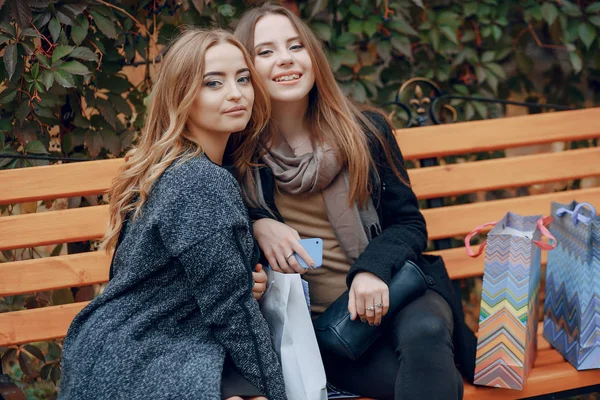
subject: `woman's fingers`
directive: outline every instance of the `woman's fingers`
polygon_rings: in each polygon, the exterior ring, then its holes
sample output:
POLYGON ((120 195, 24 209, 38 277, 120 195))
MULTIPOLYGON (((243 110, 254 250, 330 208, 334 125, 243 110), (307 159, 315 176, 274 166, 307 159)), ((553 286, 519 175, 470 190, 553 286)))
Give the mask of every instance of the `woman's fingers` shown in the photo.
POLYGON ((269 264, 274 271, 285 273, 292 273, 297 272, 287 262, 286 257, 294 251, 294 246, 300 238, 298 232, 292 228, 280 222, 268 218, 264 218, 253 222, 254 235, 269 264))
POLYGON ((385 288, 387 289, 383 291, 382 296, 382 302, 381 300, 382 306, 382 317, 386 315, 387 315, 390 306, 389 295, 389 288, 385 288))
POLYGON ((357 291, 356 292, 355 298, 356 302, 356 311, 362 322, 366 322, 366 314, 365 303, 365 299, 363 295, 357 291))
MULTIPOLYGON (((292 248, 297 255, 304 261, 309 268, 315 268, 315 263, 306 250, 297 240, 293 245, 292 248)), ((289 259, 293 259, 296 264, 305 271, 307 270, 298 264, 295 256, 294 256, 289 259)))
POLYGON ((274 271, 282 273, 284 272, 280 267, 275 254, 272 249, 267 251, 263 251, 265 252, 265 257, 266 257, 270 267, 274 271))
POLYGON ((367 296, 365 302, 365 306, 366 314, 365 312, 366 321, 369 325, 373 325, 375 321, 375 310, 376 308, 374 304, 374 298, 371 296, 367 296))
POLYGON ((255 282, 267 282, 268 278, 268 277, 261 264, 256 264, 255 270, 253 273, 253 278, 255 282))
POLYGON ((252 287, 252 292, 253 296, 257 301, 261 299, 264 294, 266 290, 266 284, 255 284, 253 288, 252 287))
POLYGON ((296 258, 296 254, 300 255, 305 261, 308 260, 310 265, 314 263, 306 251, 298 241, 296 238, 286 240, 278 246, 279 247, 275 250, 278 267, 285 273, 295 273, 304 274, 307 270, 306 268, 302 267, 296 258))
POLYGON ((355 320, 356 319, 358 315, 356 307, 356 301, 354 292, 352 288, 351 287, 349 294, 349 299, 348 310, 350 314, 351 318, 351 320, 355 320))
MULTIPOLYGON (((374 316, 373 323, 375 326, 379 326, 381 324, 383 315, 383 302, 380 295, 379 300, 375 300, 374 309, 375 314, 374 316)), ((377 297, 374 298, 377 299, 377 297)))
MULTIPOLYGON (((356 311, 362 322, 377 326, 381 324, 384 313, 383 293, 368 293, 362 294, 358 293, 355 297, 355 305, 356 311)), ((389 309, 389 300, 387 309, 389 309)))
POLYGON ((296 273, 296 271, 288 265, 287 257, 291 253, 293 258, 293 252, 286 254, 280 251, 277 255, 277 261, 278 265, 281 270, 281 272, 288 273, 296 273))
POLYGON ((292 250, 286 254, 285 259, 289 267, 290 268, 295 272, 301 274, 305 273, 308 269, 303 268, 298 262, 295 256, 297 254, 292 250))

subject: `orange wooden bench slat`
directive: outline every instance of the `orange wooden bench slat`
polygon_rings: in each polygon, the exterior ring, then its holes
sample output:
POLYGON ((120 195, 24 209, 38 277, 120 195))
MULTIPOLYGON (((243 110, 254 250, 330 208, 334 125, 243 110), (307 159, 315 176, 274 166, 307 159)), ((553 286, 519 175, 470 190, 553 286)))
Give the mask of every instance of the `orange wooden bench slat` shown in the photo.
POLYGON ((560 363, 546 365, 533 368, 526 381, 524 389, 520 391, 479 386, 465 385, 464 400, 473 400, 477 399, 494 400, 512 400, 518 398, 525 398, 545 394, 600 384, 600 370, 577 371, 572 365, 567 362, 558 362, 560 363))
MULTIPOLYGON (((108 206, 103 205, 73 209, 12 216, 0 217, 0 250, 5 250, 102 238, 108 219, 108 206)), ((594 203, 600 202, 600 188, 587 189, 554 193, 525 197, 424 210, 423 213, 427 221, 430 240, 463 235, 482 223, 501 218, 507 210, 522 214, 548 214, 551 201, 568 202, 574 199, 594 203)))
POLYGON ((551 346, 549 342, 544 338, 542 334, 543 332, 543 323, 540 323, 540 326, 538 326, 538 339, 537 337, 538 343, 538 351, 541 351, 551 349, 551 346))
POLYGON ((396 137, 405 159, 417 159, 503 149, 562 141, 570 141, 595 138, 600 137, 600 107, 581 110, 557 112, 498 119, 457 123, 397 130, 396 137))
MULTIPOLYGON (((533 115, 493 120, 479 121, 397 130, 396 135, 405 158, 412 159, 497 149, 559 141, 568 141, 600 137, 600 129, 596 122, 600 117, 600 107, 590 109, 533 115)), ((0 204, 4 204, 89 194, 103 193, 108 189, 119 168, 123 164, 123 159, 113 159, 13 170, 3 170, 0 176, 0 187, 7 188, 0 193, 0 204)))
POLYGON ((93 284, 107 282, 109 277, 109 270, 111 255, 103 251, 84 253, 5 263, 0 263, 0 297, 66 288, 83 286, 93 284))
MULTIPOLYGON (((54 243, 79 240, 84 237, 98 237, 102 234, 106 221, 97 211, 106 210, 106 206, 99 206, 70 210, 0 218, 0 248, 29 246, 40 243, 39 236, 47 242, 52 239, 54 243), (61 221, 50 233, 34 228, 49 226, 55 222, 51 221, 61 221), (5 229, 11 220, 14 229, 5 229), (19 223, 19 219, 25 219, 26 223, 19 223), (69 221, 74 221, 77 225, 71 226, 69 221), (23 229, 30 230, 23 233, 23 229), (15 241, 21 244, 10 243, 15 241), (36 232, 33 236, 31 230, 36 232)), ((23 267, 11 268, 9 264, 0 265, 0 270, 4 279, 0 284, 0 295, 24 293, 61 287, 77 286, 105 281, 101 277, 106 275, 106 267, 110 262, 108 257, 90 254, 43 259, 24 262, 23 267), (51 265, 61 265, 56 271, 48 268, 47 275, 48 279, 40 282, 38 278, 45 274, 42 265, 47 262, 51 265), (81 257, 86 260, 83 267, 77 265, 77 258, 69 257, 81 257), (89 263, 87 257, 94 261, 89 263), (64 285, 59 284, 64 280, 64 285)), ((600 188, 557 193, 449 207, 424 211, 432 239, 441 235, 438 231, 447 225, 446 221, 451 221, 449 236, 463 234, 481 222, 499 218, 507 209, 524 214, 543 213, 547 212, 551 200, 567 202, 575 198, 581 201, 600 202, 600 188), (444 212, 440 217, 435 215, 444 212)), ((434 252, 443 256, 452 279, 459 279, 482 275, 483 260, 467 257, 463 248, 434 252)))
MULTIPOLYGON (((484 254, 477 258, 472 258, 467 255, 465 247, 459 247, 451 249, 435 251, 428 253, 442 256, 451 280, 457 280, 474 277, 481 276, 483 275, 484 263, 484 254)), ((546 265, 547 259, 547 252, 542 252, 542 265, 546 265)), ((473 248, 477 249, 480 245, 474 245, 473 248)))
POLYGON ((536 355, 536 359, 533 367, 539 367, 547 365, 557 364, 565 361, 564 357, 557 351, 551 348, 550 349, 540 350, 538 346, 538 352, 536 355))
MULTIPOLYGON (((109 267, 112 255, 102 251, 92 252, 22 261, 13 262, 0 264, 0 297, 72 287, 76 287, 107 282, 109 267)), ((443 257, 451 279, 455 280, 473 277, 482 276, 484 262, 483 257, 473 258, 467 256, 464 247, 431 252, 443 257)), ((547 256, 543 252, 542 257, 542 264, 545 265, 547 256)))
POLYGON ((424 199, 449 196, 480 191, 488 191, 506 188, 513 188, 535 184, 570 180, 593 176, 600 176, 600 147, 553 153, 504 158, 482 161, 447 165, 435 167, 413 169, 409 172, 413 189, 419 198, 424 199))
MULTIPOLYGON (((78 312, 86 306, 89 302, 80 302, 71 304, 4 313, 0 313, 0 347, 9 345, 39 341, 64 337, 72 320, 78 312)), ((550 348, 542 337, 543 329, 543 323, 540 322, 538 326, 538 349, 546 351, 550 348)))
POLYGON ((63 197, 71 197, 76 195, 99 194, 107 191, 113 179, 117 175, 118 169, 123 163, 123 159, 104 160, 36 167, 24 169, 3 170, 0 174, 0 185, 3 189, 0 193, 0 204, 6 204, 46 199, 51 199, 63 197))
POLYGON ((39 308, 15 312, 0 313, 0 347, 4 346, 48 340, 64 337, 75 315, 86 306, 88 302, 75 303, 57 306, 39 308))
MULTIPOLYGON (((102 251, 84 253, 5 263, 0 264, 0 297, 72 287, 76 287, 99 283, 108 282, 108 271, 112 255, 102 251)), ((464 247, 432 252, 443 257, 451 279, 461 279, 483 275, 483 257, 475 259, 467 256, 464 247)), ((543 265, 546 261, 546 254, 543 253, 543 265)))
POLYGON ((38 246, 52 244, 80 241, 101 238, 104 234, 108 220, 108 206, 102 205, 73 209, 0 217, 0 250, 38 246))
POLYGON ((549 214, 552 201, 568 203, 574 200, 581 202, 589 202, 593 204, 600 204, 600 186, 595 188, 551 193, 546 194, 483 202, 422 210, 427 222, 429 236, 431 240, 457 236, 463 236, 479 225, 483 223, 501 219, 509 211, 522 215, 549 214))

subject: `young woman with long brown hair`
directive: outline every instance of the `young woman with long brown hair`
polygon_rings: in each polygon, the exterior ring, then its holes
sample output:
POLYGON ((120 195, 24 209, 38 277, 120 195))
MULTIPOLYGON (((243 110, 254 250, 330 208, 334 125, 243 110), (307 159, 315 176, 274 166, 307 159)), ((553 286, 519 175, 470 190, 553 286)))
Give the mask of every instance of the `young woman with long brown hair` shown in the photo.
MULTIPOLYGON (((243 47, 229 32, 192 30, 184 32, 168 49, 155 81, 144 127, 136 147, 126 155, 124 164, 110 191, 109 224, 105 239, 107 250, 116 248, 111 269, 112 278, 105 290, 76 316, 65 339, 62 363, 63 367, 59 398, 76 400, 97 399, 237 399, 246 398, 282 400, 286 398, 281 370, 270 340, 268 327, 252 294, 255 246, 240 189, 234 177, 220 165, 230 135, 237 141, 238 154, 252 153, 269 115, 268 98, 243 47)), ((243 164, 237 169, 241 174, 248 173, 243 164)))
POLYGON ((428 243, 426 226, 404 167, 403 159, 388 122, 381 114, 373 111, 361 111, 345 97, 337 84, 318 39, 300 19, 284 7, 267 4, 246 12, 238 23, 235 34, 248 50, 271 98, 272 119, 264 130, 253 162, 261 165, 254 174, 245 176, 243 189, 254 223, 254 234, 271 267, 276 271, 304 273, 292 255, 296 253, 311 261, 298 242, 299 238, 320 237, 324 242, 323 267, 305 272, 303 277, 309 282, 311 305, 316 318, 349 287, 350 291, 348 309, 353 319, 359 318, 365 323, 379 325, 388 311, 389 295, 388 285, 394 273, 408 260, 415 262, 429 277, 430 286, 424 295, 393 315, 388 316, 384 334, 358 361, 350 361, 321 349, 328 380, 337 387, 360 395, 383 399, 462 399, 463 385, 459 370, 472 379, 475 339, 464 323, 460 301, 456 300, 442 258, 422 255, 428 243))

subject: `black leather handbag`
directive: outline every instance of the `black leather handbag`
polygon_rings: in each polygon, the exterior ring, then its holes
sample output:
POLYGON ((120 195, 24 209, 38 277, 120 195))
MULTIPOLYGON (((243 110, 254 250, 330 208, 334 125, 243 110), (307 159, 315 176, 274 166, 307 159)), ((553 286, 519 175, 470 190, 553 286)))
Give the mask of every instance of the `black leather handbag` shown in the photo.
POLYGON ((407 261, 397 274, 393 276, 389 286, 389 296, 390 304, 388 312, 384 317, 380 326, 374 326, 361 322, 358 318, 352 321, 348 310, 349 290, 345 292, 328 307, 323 314, 314 321, 316 335, 320 348, 352 360, 357 360, 376 340, 381 334, 381 329, 385 324, 389 317, 414 300, 424 294, 428 284, 432 284, 434 279, 425 275, 418 266, 411 261, 407 261))

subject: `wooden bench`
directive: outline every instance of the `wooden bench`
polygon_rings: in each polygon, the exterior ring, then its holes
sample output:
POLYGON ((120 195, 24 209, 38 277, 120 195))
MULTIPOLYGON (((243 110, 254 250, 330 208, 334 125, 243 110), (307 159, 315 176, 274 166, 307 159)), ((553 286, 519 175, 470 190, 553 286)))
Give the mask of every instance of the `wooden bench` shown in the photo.
MULTIPOLYGON (((600 137, 600 108, 550 113, 520 117, 408 129, 397 131, 397 138, 407 161, 510 148, 543 143, 578 141, 600 137)), ((414 189, 420 199, 429 199, 551 182, 564 181, 600 175, 600 146, 553 153, 539 154, 412 169, 410 173, 414 189)), ((105 193, 122 162, 121 158, 15 170, 0 170, 0 205, 105 193)), ((0 250, 19 249, 36 246, 100 239, 107 224, 107 205, 99 205, 80 208, 0 217, 0 250)), ((0 297, 107 282, 110 256, 100 251, 0 264, 0 297)), ((431 240, 462 237, 478 224, 499 218, 508 210, 521 214, 548 214, 551 201, 569 202, 574 199, 600 205, 600 187, 589 188, 423 210, 431 240)), ((587 387, 600 384, 600 370, 578 372, 569 364, 543 339, 539 326, 539 351, 536 362, 523 391, 517 391, 466 385, 465 399, 506 399, 523 398, 587 387)), ((76 303, 0 314, 0 347, 64 337, 72 319, 87 303, 76 303)), ((483 260, 468 258, 463 247, 435 252, 444 256, 451 278, 455 280, 481 276, 483 272, 483 260)))

